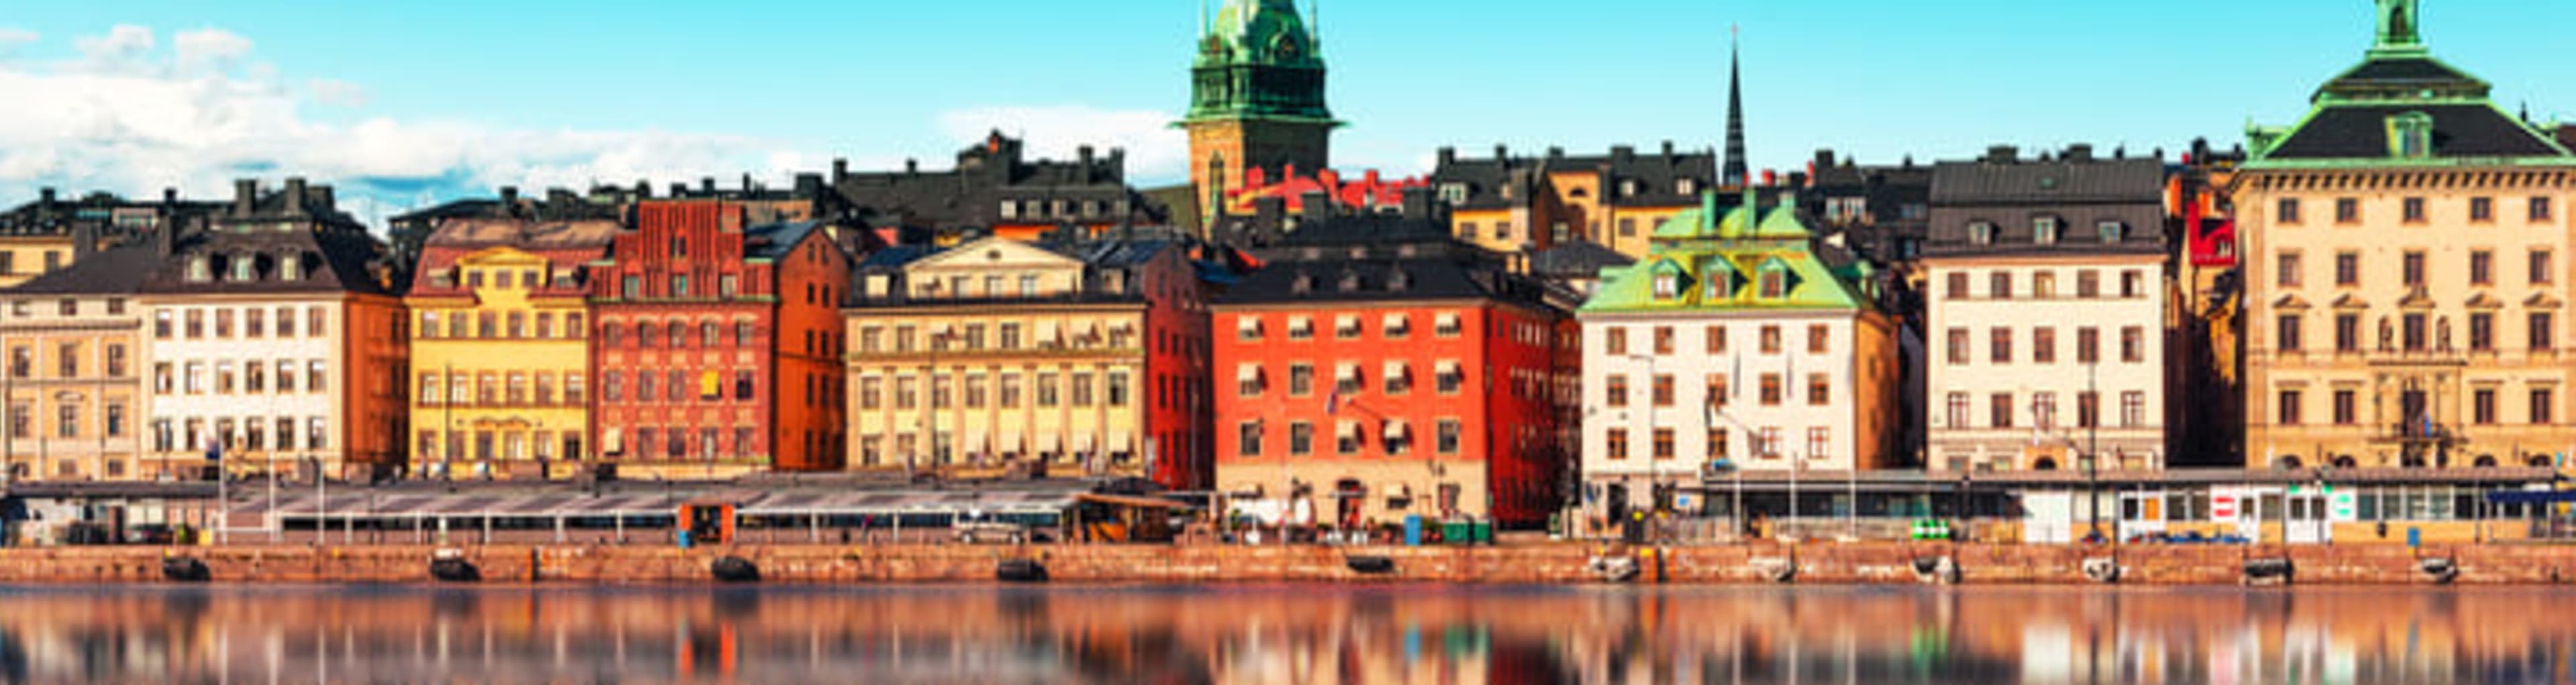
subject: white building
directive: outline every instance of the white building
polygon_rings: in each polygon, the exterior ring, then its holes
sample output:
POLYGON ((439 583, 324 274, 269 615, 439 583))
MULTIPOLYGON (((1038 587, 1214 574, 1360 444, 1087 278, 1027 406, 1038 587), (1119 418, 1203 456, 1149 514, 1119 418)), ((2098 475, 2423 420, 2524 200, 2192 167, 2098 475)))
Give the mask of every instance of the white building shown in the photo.
POLYGON ((2102 469, 2154 469, 2165 464, 2167 413, 2165 214, 2162 204, 2163 165, 2154 159, 2102 159, 2079 145, 2052 159, 2024 160, 2012 148, 1997 148, 1978 161, 1940 164, 1934 174, 1932 222, 1926 253, 1927 419, 1926 462, 1935 471, 2081 470, 2095 453, 2102 469))
POLYGON ((1863 264, 1830 265, 1793 209, 1718 211, 1713 195, 1655 231, 1652 253, 1632 267, 1605 272, 1600 291, 1578 314, 1583 336, 1583 472, 1587 513, 1617 519, 1636 509, 1671 506, 1670 487, 1697 485, 1703 474, 1731 469, 1774 471, 1852 471, 1892 467, 1900 383, 1895 327, 1868 290, 1869 270, 1863 264))

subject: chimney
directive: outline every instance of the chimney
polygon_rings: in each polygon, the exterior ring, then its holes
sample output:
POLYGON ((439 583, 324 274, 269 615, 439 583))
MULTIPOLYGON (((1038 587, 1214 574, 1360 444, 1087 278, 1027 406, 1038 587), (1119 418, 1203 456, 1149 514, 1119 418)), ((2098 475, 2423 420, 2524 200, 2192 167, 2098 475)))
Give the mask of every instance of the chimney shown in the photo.
POLYGON ((1675 155, 1675 143, 1669 139, 1661 142, 1661 154, 1668 159, 1675 155))
POLYGON ((306 213, 307 187, 305 179, 298 177, 291 177, 285 180, 285 194, 286 214, 290 216, 302 216, 306 213))
POLYGON ((2065 150, 2064 159, 2069 162, 2093 162, 2093 145, 2080 143, 2071 145, 2065 150))
POLYGON ((73 244, 73 262, 77 263, 88 258, 96 252, 98 241, 96 221, 75 221, 72 227, 71 238, 73 244))
POLYGON ((1508 147, 1502 144, 1495 145, 1495 159, 1499 161, 1508 159, 1508 147))
POLYGON ((801 199, 808 199, 819 197, 823 191, 823 176, 817 174, 806 173, 795 176, 795 195, 801 199))
POLYGON ((43 207, 49 208, 55 203, 57 196, 57 192, 55 188, 51 187, 45 187, 40 190, 40 202, 43 207))
POLYGON ((317 185, 312 187, 311 192, 315 205, 327 211, 336 211, 336 198, 334 188, 329 185, 317 185))
POLYGON ((1633 146, 1624 145, 1614 146, 1611 150, 1611 155, 1615 164, 1624 165, 1630 162, 1635 157, 1635 150, 1633 146))
POLYGON ((1830 149, 1818 149, 1815 154, 1810 169, 1815 170, 1831 169, 1836 165, 1836 154, 1830 149))
POLYGON ((652 197, 652 188, 647 180, 639 179, 635 184, 633 192, 636 200, 648 199, 652 197))
POLYGON ((848 177, 848 160, 844 158, 836 158, 832 161, 830 180, 833 185, 841 185, 848 177))
POLYGON ((675 182, 670 184, 668 197, 672 199, 684 199, 688 192, 688 187, 683 183, 679 183, 675 182))
POLYGON ((163 204, 167 207, 173 208, 178 204, 179 192, 174 188, 165 187, 163 191, 163 204))
POLYGON ((231 214, 235 217, 246 217, 252 215, 255 210, 258 190, 258 182, 254 179, 236 179, 235 184, 235 196, 231 214))
POLYGON ((1552 146, 1547 149, 1547 159, 1551 161, 1558 161, 1564 158, 1564 151, 1562 147, 1552 146))
POLYGON ((1078 147, 1077 153, 1080 164, 1086 171, 1093 165, 1095 149, 1089 145, 1082 145, 1078 147))
POLYGON ((1444 167, 1451 166, 1456 161, 1456 148, 1448 146, 1438 147, 1437 156, 1437 167, 1444 167))
POLYGON ((918 174, 918 160, 914 158, 907 158, 905 162, 905 172, 908 174, 918 174))
POLYGON ((2018 151, 2016 147, 2009 145, 1996 145, 1989 148, 1985 161, 1991 163, 2012 163, 2018 161, 2018 151))
POLYGON ((514 186, 504 186, 499 189, 500 195, 500 201, 495 210, 498 218, 512 218, 518 215, 519 189, 514 186))
POLYGON ((709 195, 716 194, 716 180, 710 176, 701 178, 701 184, 702 192, 709 195))
POLYGON ((1265 196, 1255 199, 1254 204, 1257 225, 1267 230, 1275 230, 1284 223, 1286 215, 1285 198, 1274 196, 1265 196))
POLYGON ((1317 179, 1328 192, 1338 191, 1341 185, 1341 179, 1336 171, 1327 168, 1317 171, 1317 179))
POLYGON ((1778 185, 1778 171, 1771 169, 1765 169, 1761 175, 1761 185, 1766 186, 1774 186, 1778 185))

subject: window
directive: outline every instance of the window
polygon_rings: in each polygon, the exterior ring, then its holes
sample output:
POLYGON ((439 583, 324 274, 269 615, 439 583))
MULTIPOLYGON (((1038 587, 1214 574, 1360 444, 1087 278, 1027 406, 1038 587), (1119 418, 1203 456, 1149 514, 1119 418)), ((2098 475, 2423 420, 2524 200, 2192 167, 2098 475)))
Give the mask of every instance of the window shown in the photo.
POLYGON ((2336 425, 2348 426, 2357 424, 2357 396, 2354 390, 2335 390, 2332 395, 2332 419, 2336 425))
POLYGON ((2529 220, 2536 223, 2552 220, 2552 200, 2548 197, 2532 197, 2529 202, 2529 220))
POLYGON ((2487 250, 2476 250, 2471 253, 2469 263, 2470 283, 2475 286, 2486 286, 2492 284, 2492 252, 2487 250))
POLYGON ((1963 392, 1953 392, 1948 394, 1946 404, 1947 427, 1954 428, 1968 428, 1971 423, 1971 401, 1968 394, 1963 392))
POLYGON ((2145 417, 2146 408, 2145 393, 2140 391, 2128 391, 2121 394, 2121 426, 2133 428, 2146 425, 2147 421, 2145 417))
POLYGON ((1659 428, 1653 430, 1653 459, 1657 461, 1672 461, 1676 455, 1676 435, 1672 428, 1659 428))
POLYGON ((2053 245, 2058 242, 2061 223, 2056 217, 2038 217, 2033 220, 2034 235, 2033 240, 2034 244, 2044 246, 2053 245))
POLYGON ((2419 251, 2408 251, 2403 254, 2402 261, 2402 270, 2403 284, 2411 288, 2419 288, 2424 286, 2426 277, 2425 264, 2426 254, 2419 251))
POLYGON ((2003 365, 2012 363, 2013 337, 2012 330, 2008 328, 1995 328, 1990 331, 1990 362, 1997 365, 2003 365))
POLYGON ((1759 296, 1766 299, 1779 299, 1787 296, 1788 285, 1788 276, 1782 268, 1765 268, 1759 275, 1759 296))
POLYGON ((1628 447, 1629 435, 1627 431, 1615 426, 1607 435, 1607 442, 1606 453, 1607 459, 1614 461, 1622 461, 1627 459, 1629 451, 1628 447))
POLYGON ((2497 405, 2497 392, 2491 388, 2480 388, 2473 393, 2472 410, 2472 421, 2477 425, 2494 425, 2497 421, 2496 415, 2497 405))
POLYGON ((2529 423, 2536 425, 2546 425, 2554 422, 2554 394, 2553 390, 2545 388, 2531 390, 2529 396, 2529 423))
POLYGON ((1304 456, 1312 453, 1313 443, 1313 426, 1306 422, 1295 422, 1290 425, 1289 450, 1290 454, 1296 456, 1304 456))
POLYGON ((1298 363, 1290 365, 1289 380, 1289 395, 1299 397, 1310 396, 1313 390, 1314 367, 1307 363, 1298 363))
POLYGON ((1817 373, 1809 375, 1807 386, 1807 398, 1809 406, 1827 406, 1830 402, 1831 392, 1830 375, 1817 373))
POLYGON ((1128 406, 1130 399, 1130 389, 1128 373, 1120 372, 1106 373, 1108 406, 1115 407, 1123 407, 1128 406))
MULTIPOLYGON (((308 336, 327 336, 327 310, 321 307, 314 307, 307 310, 307 321, 304 330, 308 336)), ((280 337, 292 337, 293 335, 285 321, 291 316, 282 312, 279 317, 280 337)))
POLYGON ((1463 334, 1462 318, 1455 314, 1444 313, 1435 316, 1435 336, 1442 338, 1455 338, 1463 334))
POLYGON ((2403 349, 2410 352, 2422 352, 2429 348, 2425 314, 2411 313, 2403 316, 2401 320, 2401 333, 2403 349))
POLYGON ((1724 374, 1708 374, 1705 380, 1705 391, 1707 404, 1712 410, 1722 411, 1728 406, 1730 391, 1729 377, 1724 374))
POLYGON ((2409 197, 2402 200, 2403 216, 2403 222, 2412 224, 2423 223, 2427 221, 2427 210, 2425 197, 2409 197))
POLYGON ((2145 341, 2145 328, 2132 326, 2123 328, 2121 344, 2123 362, 2134 364, 2144 362, 2146 355, 2144 347, 2145 341))
POLYGON ((1257 457, 1261 455, 1261 424, 1257 421, 1249 421, 1238 424, 1238 455, 1244 457, 1257 457))
POLYGON ((2014 416, 2013 395, 2009 393, 1994 393, 1989 397, 1990 427, 1998 429, 2011 429, 2014 424, 2014 416))
POLYGON ((1463 367, 1454 361, 1441 361, 1435 373, 1437 392, 1443 395, 1455 395, 1462 391, 1464 378, 1463 367))
POLYGON ((2528 345, 2531 351, 2538 352, 2553 351, 2555 347, 2554 312, 2533 312, 2528 315, 2528 345))
POLYGON ((1365 441, 1361 426, 1356 422, 1347 421, 1339 423, 1336 436, 1336 453, 1344 455, 1350 455, 1359 453, 1365 441))
POLYGON ((1985 222, 1973 222, 1968 225, 1968 239, 1970 244, 1981 246, 1991 244, 1995 237, 1995 228, 1993 224, 1985 222))
POLYGON ((2033 354, 2033 362, 2039 364, 2054 364, 2057 359, 2057 348, 2054 328, 2041 327, 2034 330, 2032 342, 2033 354))
POLYGON ((2494 209, 2493 199, 2489 197, 2475 197, 2470 199, 2470 218, 2471 222, 2487 223, 2493 221, 2494 209))
POLYGON ((1675 329, 1669 326, 1658 326, 1653 329, 1653 344, 1654 354, 1661 356, 1674 354, 1676 334, 1675 329))
POLYGON ((2008 300, 2013 298, 2013 281, 2010 273, 1998 271, 1990 275, 1989 298, 1999 300, 2008 300))
POLYGON ((1754 436, 1755 443, 1753 447, 1755 453, 1765 459, 1779 459, 1781 454, 1782 440, 1779 427, 1763 427, 1754 436))
POLYGON ((968 375, 964 379, 963 406, 970 409, 979 409, 986 406, 988 381, 984 374, 977 373, 968 375))
POLYGON ((2344 313, 2335 316, 2335 350, 2339 353, 2356 353, 2360 351, 2360 317, 2355 314, 2344 313))
POLYGON ((1674 406, 1676 390, 1674 377, 1669 374, 1656 374, 1652 380, 1651 392, 1654 407, 1667 408, 1674 406))
POLYGON ((2487 312, 2471 312, 2468 319, 2468 333, 2470 350, 2478 352, 2491 352, 2495 350, 2493 331, 2494 314, 2487 312))
POLYGON ((1830 344, 1830 327, 1823 325, 1811 325, 1808 329, 1808 352, 1816 354, 1823 354, 1828 351, 1830 344))
POLYGON ((1785 392, 1784 379, 1781 374, 1773 373, 1766 373, 1761 376, 1759 389, 1761 404, 1766 407, 1776 407, 1783 405, 1785 392))
POLYGON ((1629 405, 1628 397, 1629 393, 1627 376, 1623 374, 1608 375, 1605 381, 1605 405, 1614 408, 1623 408, 1629 405))
POLYGON ((1724 427, 1716 427, 1710 429, 1707 434, 1707 458, 1712 461, 1726 460, 1730 458, 1729 454, 1730 430, 1724 427))
POLYGON ((227 339, 233 337, 234 310, 227 308, 214 310, 214 337, 218 339, 227 339))
POLYGON ((1947 298, 1955 300, 1964 300, 1969 298, 1969 275, 1963 272, 1955 272, 1948 275, 1946 279, 1947 298))
POLYGON ((2042 431, 2053 430, 2057 425, 2057 409, 2056 394, 2052 392, 2040 392, 2034 394, 2031 405, 2032 409, 2034 427, 2042 431))
POLYGON ((1660 273, 1655 276, 1653 283, 1653 298, 1660 300, 1669 300, 1678 297, 1679 291, 1679 276, 1672 273, 1660 273))
POLYGON ((126 377, 128 360, 126 346, 120 343, 116 343, 105 346, 105 375, 114 378, 126 377))
POLYGON ((2553 283, 2555 279, 2554 274, 2552 252, 2548 250, 2543 249, 2531 251, 2529 257, 2529 282, 2534 285, 2541 285, 2553 283))
POLYGON ((2358 287, 2360 278, 2360 254, 2352 252, 2337 253, 2335 265, 2335 284, 2340 287, 2358 287))
POLYGON ((2099 272, 2091 269, 2077 271, 2077 288, 2076 297, 2083 299, 2092 299, 2099 298, 2101 293, 2099 272))
POLYGON ((2303 350, 2303 339, 2301 326, 2302 318, 2299 314, 2281 315, 2276 323, 2277 346, 2280 352, 2296 353, 2303 350))
POLYGON ((1401 395, 1409 393, 1412 381, 1409 367, 1402 362, 1388 362, 1382 380, 1385 395, 1401 395))
POLYGON ((1706 352, 1712 355, 1726 354, 1727 344, 1727 329, 1722 326, 1707 326, 1704 331, 1704 340, 1706 352))
POLYGON ((2286 390, 2279 393, 2277 401, 2277 424, 2294 426, 2301 424, 2301 391, 2293 390, 2286 390))
POLYGON ((2278 223, 2294 225, 2301 223, 2300 212, 2301 207, 2299 200, 2295 198, 2283 198, 2278 200, 2276 213, 2278 223))
POLYGON ((1605 350, 1607 354, 1614 356, 1623 356, 1627 354, 1627 337, 1625 328, 1613 327, 1605 329, 1605 350))
POLYGON ((2300 255, 2295 252, 2284 252, 2277 255, 2277 284, 2281 287, 2300 287, 2301 275, 2301 262, 2300 255))
POLYGON ((1971 363, 1970 334, 1969 330, 1964 328, 1952 328, 1947 331, 1946 342, 1946 355, 1949 363, 1953 365, 1966 365, 1971 363))
POLYGON ((2078 428, 2094 428, 2100 426, 2100 405, 2098 393, 2092 392, 2077 393, 2078 428))
POLYGON ((2338 198, 2336 202, 2336 222, 2340 224, 2353 224, 2360 222, 2360 208, 2358 198, 2338 198))

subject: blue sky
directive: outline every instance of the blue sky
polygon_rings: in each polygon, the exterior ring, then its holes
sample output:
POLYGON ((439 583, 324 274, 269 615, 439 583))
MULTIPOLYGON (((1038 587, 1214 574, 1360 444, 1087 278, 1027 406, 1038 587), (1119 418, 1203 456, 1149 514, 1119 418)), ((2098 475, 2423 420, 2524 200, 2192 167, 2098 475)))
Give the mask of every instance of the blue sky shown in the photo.
MULTIPOLYGON (((176 0, 0 3, 0 87, 43 95, 0 115, 0 191, 44 185, 149 193, 163 184, 214 196, 230 174, 303 172, 397 208, 512 183, 529 186, 758 175, 778 183, 789 168, 821 169, 836 155, 879 168, 912 156, 941 167, 960 142, 991 126, 1028 134, 1037 150, 1067 155, 1076 144, 1128 145, 1140 184, 1180 178, 1179 137, 1160 126, 1180 110, 1199 0, 838 0, 815 2, 296 2, 176 0)), ((1438 147, 1596 150, 1618 142, 1713 147, 1722 134, 1727 29, 1742 26, 1753 155, 1758 166, 1794 168, 1821 146, 1877 162, 1964 156, 1998 141, 2034 147, 2080 142, 2178 150, 2198 135, 2231 146, 2248 120, 2293 122, 2316 84, 2357 60, 2369 37, 2366 0, 2169 0, 2164 2, 1627 0, 1592 4, 1525 0, 1325 0, 1321 20, 1335 113, 1353 124, 1337 137, 1337 166, 1420 172, 1438 147)), ((2555 56, 2576 3, 2429 1, 2425 30, 2437 54, 2494 82, 2508 110, 2527 101, 2537 116, 2576 112, 2576 96, 2555 56)))

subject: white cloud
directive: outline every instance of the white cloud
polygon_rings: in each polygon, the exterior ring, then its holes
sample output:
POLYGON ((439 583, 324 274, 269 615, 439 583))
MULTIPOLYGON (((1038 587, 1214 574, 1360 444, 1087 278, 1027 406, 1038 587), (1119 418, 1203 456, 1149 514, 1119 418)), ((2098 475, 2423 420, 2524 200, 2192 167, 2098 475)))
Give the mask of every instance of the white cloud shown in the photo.
POLYGON ((343 80, 323 78, 308 80, 306 86, 308 96, 314 103, 351 108, 363 108, 370 102, 370 95, 364 86, 343 80))
POLYGON ((10 56, 19 47, 36 42, 40 39, 40 35, 32 31, 11 27, 0 26, 0 57, 10 56))
POLYGON ((1104 155, 1113 147, 1126 150, 1126 172, 1131 181, 1140 184, 1187 177, 1187 135, 1170 127, 1172 119, 1169 113, 1147 110, 1105 110, 1080 105, 979 107, 942 113, 938 120, 939 131, 961 145, 979 141, 995 129, 1025 141, 1033 155, 1063 159, 1074 158, 1080 146, 1091 145, 1104 155))
POLYGON ((0 61, 0 90, 16 102, 47 103, 40 107, 0 107, 0 203, 50 185, 73 193, 95 189, 149 197, 174 186, 192 197, 218 199, 228 196, 232 177, 258 177, 271 184, 290 174, 337 185, 345 208, 372 219, 435 201, 489 193, 497 185, 586 187, 594 181, 624 185, 645 178, 661 183, 704 176, 730 178, 747 169, 769 174, 806 161, 767 141, 742 137, 664 132, 514 129, 467 121, 394 117, 364 112, 368 99, 364 86, 331 79, 308 79, 300 89, 276 77, 277 69, 252 61, 252 41, 214 28, 177 34, 165 52, 147 27, 117 26, 106 35, 77 38, 81 60, 50 65, 0 61), (349 108, 355 117, 317 119, 305 113, 313 107, 349 108))
MULTIPOLYGON (((227 72, 238 65, 251 53, 253 42, 236 34, 219 29, 208 28, 176 33, 173 38, 174 64, 181 73, 227 72)), ((148 35, 145 45, 149 45, 148 35)))

